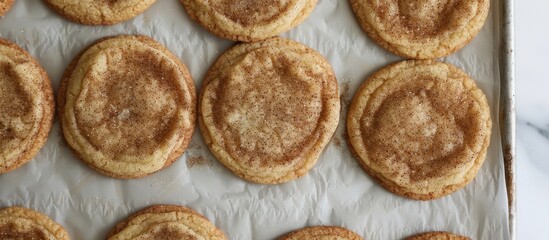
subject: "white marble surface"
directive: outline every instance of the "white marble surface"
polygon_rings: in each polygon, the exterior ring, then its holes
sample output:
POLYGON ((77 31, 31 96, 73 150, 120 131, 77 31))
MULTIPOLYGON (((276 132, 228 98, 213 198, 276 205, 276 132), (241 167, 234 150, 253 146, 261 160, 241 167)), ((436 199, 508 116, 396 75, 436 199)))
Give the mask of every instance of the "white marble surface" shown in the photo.
POLYGON ((516 2, 516 67, 517 73, 516 77, 517 115, 517 176, 517 211, 518 239, 548 239, 547 228, 549 224, 549 176, 549 80, 545 75, 549 65, 547 58, 549 54, 549 15, 545 10, 549 8, 549 1, 543 0, 522 0, 516 2))

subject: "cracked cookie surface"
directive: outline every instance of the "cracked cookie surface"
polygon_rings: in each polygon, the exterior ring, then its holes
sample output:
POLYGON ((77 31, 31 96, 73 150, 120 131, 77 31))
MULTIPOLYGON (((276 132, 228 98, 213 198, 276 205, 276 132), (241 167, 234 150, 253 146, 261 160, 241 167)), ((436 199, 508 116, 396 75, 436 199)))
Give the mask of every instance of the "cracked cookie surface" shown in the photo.
POLYGON ((111 25, 131 19, 140 14, 157 1, 155 0, 44 0, 51 8, 61 15, 70 20, 79 23, 89 25, 111 25))

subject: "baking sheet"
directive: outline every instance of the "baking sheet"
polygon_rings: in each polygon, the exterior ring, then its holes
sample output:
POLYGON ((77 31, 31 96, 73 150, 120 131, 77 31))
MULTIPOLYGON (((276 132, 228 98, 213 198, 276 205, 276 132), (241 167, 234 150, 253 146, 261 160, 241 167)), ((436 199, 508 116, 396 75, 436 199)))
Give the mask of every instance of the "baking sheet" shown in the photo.
MULTIPOLYGON (((486 160, 475 180, 464 189, 441 199, 425 202, 405 199, 386 191, 365 174, 349 152, 344 135, 347 105, 360 84, 377 69, 402 59, 391 54, 374 44, 358 26, 347 0, 319 0, 317 7, 307 20, 283 36, 303 43, 321 52, 333 66, 339 82, 344 106, 339 127, 333 139, 309 174, 299 180, 273 186, 248 183, 231 174, 208 151, 197 129, 188 150, 174 165, 149 177, 135 180, 118 180, 98 174, 73 156, 62 139, 57 119, 46 144, 33 161, 18 170, 0 176, 0 207, 19 205, 35 209, 45 213, 64 226, 74 239, 103 239, 108 231, 119 221, 136 211, 152 204, 181 204, 197 210, 226 232, 230 239, 273 239, 288 232, 305 226, 334 225, 346 227, 369 239, 400 239, 416 233, 436 230, 453 232, 479 239, 509 239, 508 210, 498 120, 498 106, 500 87, 498 61, 498 1, 492 1, 491 13, 482 31, 468 46, 451 56, 440 60, 454 64, 470 74, 484 91, 491 107, 494 124, 491 143, 486 160)), ((0 20, 0 37, 13 41, 31 53, 46 69, 57 91, 64 68, 79 51, 101 37, 122 34, 142 34, 150 36, 165 45, 187 65, 199 90, 204 73, 219 55, 235 43, 217 38, 190 20, 178 0, 161 0, 137 18, 115 26, 101 27, 85 26, 69 22, 48 9, 41 0, 18 0, 5 17, 0 20)))
POLYGON ((509 230, 511 240, 515 240, 517 235, 516 230, 516 119, 515 96, 515 67, 514 34, 514 0, 503 0, 500 5, 500 34, 499 64, 501 89, 500 103, 500 127, 504 159, 505 177, 508 200, 509 216, 509 230))

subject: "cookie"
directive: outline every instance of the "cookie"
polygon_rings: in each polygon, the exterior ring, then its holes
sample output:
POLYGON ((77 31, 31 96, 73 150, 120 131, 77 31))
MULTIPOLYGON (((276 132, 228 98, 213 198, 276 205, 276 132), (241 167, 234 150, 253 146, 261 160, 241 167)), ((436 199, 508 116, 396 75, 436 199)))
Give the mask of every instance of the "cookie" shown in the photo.
POLYGON ((337 81, 330 65, 319 53, 299 43, 281 38, 273 38, 259 42, 239 44, 225 52, 209 70, 204 80, 199 101, 199 124, 202 135, 208 147, 218 160, 235 174, 244 179, 255 183, 272 184, 286 182, 305 175, 316 162, 335 131, 339 118, 340 107, 337 81))
POLYGON ((471 239, 467 237, 461 236, 446 232, 428 232, 430 233, 425 233, 406 238, 406 240, 471 240, 471 239))
POLYGON ((15 0, 0 0, 0 16, 2 16, 10 9, 13 4, 15 0))
POLYGON ((0 239, 39 239, 62 240, 69 240, 70 238, 65 229, 47 216, 30 209, 19 207, 10 207, 6 208, 0 209, 0 239))
POLYGON ((101 39, 86 49, 74 59, 65 72, 59 91, 58 100, 61 126, 66 141, 76 155, 92 168, 108 176, 119 178, 137 178, 147 176, 168 166, 178 159, 186 148, 192 136, 196 119, 196 94, 193 80, 184 64, 166 48, 149 37, 125 35, 101 39))
POLYGON ((109 232, 107 238, 109 240, 140 239, 195 239, 218 240, 223 240, 227 239, 224 233, 213 225, 208 219, 191 209, 185 207, 172 205, 155 205, 140 211, 130 217, 117 225, 114 229, 109 232))
POLYGON ((142 13, 157 1, 155 0, 85 0, 44 0, 54 11, 66 18, 74 22, 87 25, 113 25, 133 18, 142 13))
POLYGON ((279 238, 279 240, 305 240, 326 239, 349 240, 364 240, 359 235, 349 230, 340 227, 328 226, 319 226, 317 227, 309 227, 297 230, 279 238))
POLYGON ((364 170, 388 190, 405 197, 420 200, 431 200, 447 195, 465 186, 475 177, 485 158, 490 139, 492 125, 489 108, 486 97, 466 73, 451 65, 430 60, 411 60, 393 64, 380 70, 371 76, 358 90, 350 106, 347 120, 348 136, 351 148, 364 170))
POLYGON ((386 49, 393 53, 407 58, 420 59, 430 59, 446 56, 460 49, 472 40, 478 33, 484 24, 489 11, 490 0, 433 1, 427 1, 407 0, 403 1, 391 0, 384 1, 362 0, 349 0, 360 25, 373 40, 386 49))
POLYGON ((263 40, 278 35, 291 29, 305 20, 315 7, 317 0, 212 0, 208 1, 200 0, 181 0, 187 12, 192 19, 196 21, 209 31, 218 36, 230 40, 247 42, 263 40))
POLYGON ((33 159, 41 147, 45 144, 53 122, 54 112, 54 98, 50 80, 46 72, 27 52, 16 45, 6 40, 0 39, 0 174, 8 172, 20 167, 33 159))

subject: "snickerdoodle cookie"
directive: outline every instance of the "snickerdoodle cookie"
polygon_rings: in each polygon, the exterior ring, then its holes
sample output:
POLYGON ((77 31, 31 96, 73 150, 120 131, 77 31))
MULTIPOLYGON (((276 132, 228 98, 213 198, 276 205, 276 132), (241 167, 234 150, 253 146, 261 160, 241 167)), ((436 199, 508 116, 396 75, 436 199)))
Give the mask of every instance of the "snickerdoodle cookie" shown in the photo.
POLYGON ((49 6, 59 14, 72 21, 83 24, 90 25, 111 25, 125 21, 135 17, 143 12, 157 1, 155 0, 44 0, 49 6))
POLYGON ((372 0, 349 0, 360 25, 373 40, 386 49, 400 56, 416 59, 431 59, 446 56, 460 49, 474 38, 483 26, 489 11, 490 0, 386 0, 382 1, 372 0))
POLYGON ((421 234, 406 238, 406 240, 471 240, 471 239, 467 237, 461 236, 446 232, 430 232, 421 234))
POLYGON ((156 205, 147 208, 136 213, 117 225, 107 236, 107 240, 155 239, 194 239, 217 240, 226 240, 227 238, 223 232, 215 226, 203 216, 191 209, 185 207, 172 205, 156 205))
POLYGON ((66 141, 78 157, 91 167, 106 175, 118 178, 136 178, 146 176, 167 167, 177 160, 186 148, 194 130, 196 115, 196 94, 193 81, 185 65, 167 49, 159 43, 148 37, 124 35, 102 39, 86 49, 74 59, 65 72, 59 92, 58 99, 61 125, 66 141))
POLYGON ((189 16, 211 32, 220 37, 236 41, 242 41, 247 42, 265 39, 278 35, 289 30, 305 20, 315 7, 317 0, 211 0, 207 1, 201 0, 181 0, 189 16))
POLYGON ((347 123, 350 145, 363 169, 387 189, 399 195, 418 200, 428 200, 442 197, 464 187, 475 177, 485 158, 490 139, 492 122, 486 97, 467 74, 452 65, 429 60, 411 60, 393 64, 378 71, 363 84, 355 95, 349 110, 347 123))
POLYGON ((0 39, 0 174, 11 171, 23 165, 31 160, 45 143, 51 128, 54 115, 54 99, 50 79, 42 67, 24 50, 9 41, 0 39))
POLYGON ((329 240, 327 239, 334 240, 364 240, 359 235, 349 230, 340 227, 328 226, 319 226, 317 227, 309 227, 297 230, 279 238, 279 240, 317 240, 324 239, 329 240))
POLYGON ((257 183, 272 184, 286 182, 306 174, 317 161, 324 148, 331 138, 338 124, 340 107, 337 80, 331 67, 321 54, 299 43, 281 38, 273 38, 259 42, 239 44, 225 52, 210 69, 203 83, 199 106, 199 125, 206 144, 219 161, 241 178, 257 183))
POLYGON ((0 209, 0 239, 38 239, 61 240, 69 240, 70 238, 66 230, 47 216, 34 210, 20 207, 10 207, 6 208, 0 209))

